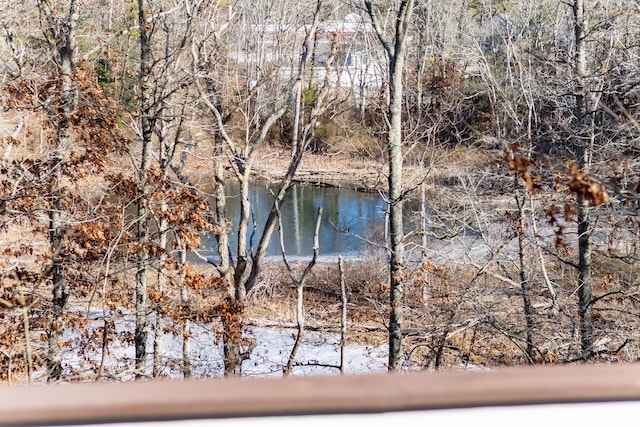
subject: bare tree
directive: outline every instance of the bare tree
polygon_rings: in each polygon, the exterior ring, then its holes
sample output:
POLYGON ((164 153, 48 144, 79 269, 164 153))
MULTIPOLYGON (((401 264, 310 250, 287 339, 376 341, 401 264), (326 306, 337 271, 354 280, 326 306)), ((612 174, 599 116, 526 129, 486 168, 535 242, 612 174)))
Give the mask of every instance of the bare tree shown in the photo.
POLYGON ((139 194, 137 204, 137 238, 138 242, 135 290, 135 301, 136 321, 134 337, 135 349, 135 369, 137 378, 144 377, 146 369, 147 315, 148 310, 147 275, 149 254, 148 249, 148 202, 148 173, 151 166, 152 135, 156 117, 153 114, 153 108, 151 80, 153 71, 151 36, 153 28, 153 24, 148 14, 148 3, 142 0, 138 4, 138 28, 140 35, 140 64, 139 68, 140 90, 140 97, 139 116, 141 132, 141 147, 140 164, 138 172, 138 186, 139 194))
POLYGON ((399 3, 395 16, 395 20, 390 37, 385 31, 380 20, 378 12, 370 0, 365 0, 364 5, 386 54, 389 66, 389 93, 387 151, 388 159, 388 186, 387 201, 389 208, 389 233, 390 301, 389 338, 389 371, 397 371, 401 370, 403 357, 402 350, 403 306, 404 286, 403 274, 404 262, 404 240, 403 211, 404 193, 402 177, 403 170, 402 125, 403 75, 406 52, 408 44, 408 31, 411 21, 414 5, 414 0, 404 0, 399 3))
POLYGON ((284 243, 284 229, 279 219, 279 225, 280 241, 283 259, 285 265, 288 273, 296 289, 296 317, 298 330, 295 341, 288 360, 287 364, 283 370, 283 375, 288 377, 294 365, 296 355, 303 338, 305 322, 304 317, 304 291, 305 281, 315 265, 319 254, 319 232, 322 216, 322 208, 318 208, 314 234, 313 254, 311 259, 298 279, 295 278, 295 274, 292 267, 288 261, 285 250, 284 243))
MULTIPOLYGON (((190 226, 186 217, 197 197, 193 188, 183 173, 187 152, 193 144, 189 142, 192 135, 188 127, 191 109, 186 107, 191 102, 190 75, 187 71, 195 13, 209 4, 206 0, 200 1, 183 0, 176 4, 166 4, 161 1, 143 1, 138 4, 138 24, 140 35, 139 90, 139 106, 138 123, 132 126, 141 142, 140 162, 137 168, 138 179, 137 218, 136 329, 134 338, 136 350, 136 373, 138 377, 146 375, 147 316, 150 309, 148 298, 149 274, 152 268, 157 271, 158 301, 153 301, 156 312, 153 376, 159 376, 162 362, 163 309, 168 273, 165 266, 169 260, 170 241, 179 242, 183 252, 195 244, 188 230, 200 227, 196 220, 190 226), (161 175, 155 176, 154 160, 161 175)), ((177 268, 184 268, 184 262, 177 268)))
MULTIPOLYGON (((595 107, 589 87, 586 82, 587 74, 586 50, 587 20, 585 9, 584 0, 574 0, 573 5, 575 54, 574 59, 576 84, 575 89, 575 122, 578 132, 576 136, 576 157, 579 172, 585 174, 589 172, 590 158, 590 148, 593 144, 595 120, 592 113, 595 107)), ((580 336, 582 357, 589 358, 593 350, 592 289, 591 279, 592 235, 589 201, 584 194, 579 193, 577 202, 578 212, 577 220, 578 224, 578 307, 580 326, 580 336)))
POLYGON ((45 19, 43 30, 52 50, 57 51, 54 56, 58 70, 60 84, 59 113, 56 119, 56 139, 54 148, 49 159, 51 169, 49 181, 49 189, 51 196, 51 207, 49 211, 49 237, 52 254, 51 278, 53 287, 53 296, 52 303, 53 317, 51 331, 49 337, 48 370, 48 380, 55 381, 60 379, 62 372, 62 359, 60 346, 65 328, 62 315, 69 295, 67 288, 61 256, 63 234, 61 182, 65 156, 64 151, 70 148, 70 119, 77 105, 77 95, 73 80, 76 64, 77 43, 76 28, 79 16, 78 1, 71 0, 60 14, 48 1, 38 1, 38 7, 45 19))
MULTIPOLYGON (((229 284, 229 297, 224 312, 230 315, 222 317, 225 331, 224 354, 226 375, 240 375, 242 361, 249 355, 241 350, 241 329, 237 323, 247 294, 256 284, 271 236, 277 224, 278 211, 293 183, 293 178, 315 130, 316 124, 323 110, 330 87, 326 79, 316 98, 312 112, 306 118, 286 173, 275 194, 273 204, 255 251, 251 245, 252 235, 250 227, 251 211, 249 192, 255 160, 271 129, 295 103, 296 95, 303 85, 324 2, 320 0, 309 10, 308 5, 298 4, 303 21, 310 15, 313 20, 311 25, 296 24, 294 34, 305 34, 301 44, 293 44, 301 53, 290 79, 281 79, 287 70, 274 60, 288 51, 282 51, 282 39, 275 38, 275 59, 251 45, 240 45, 232 58, 221 59, 218 49, 221 37, 231 24, 239 24, 238 31, 252 35, 254 30, 262 34, 270 26, 268 20, 247 27, 245 21, 237 21, 231 6, 227 7, 228 19, 220 28, 206 33, 204 38, 193 45, 194 64, 196 69, 196 82, 204 104, 214 119, 214 158, 216 174, 215 197, 217 221, 222 227, 218 235, 218 270, 229 284), (227 235, 230 231, 225 209, 224 153, 230 153, 229 163, 240 186, 240 215, 237 232, 236 261, 232 258, 227 235), (211 72, 235 65, 246 73, 246 79, 233 79, 244 86, 233 89, 245 95, 228 104, 225 92, 228 78, 211 72), (233 123, 237 116, 244 117, 245 125, 240 131, 242 136, 234 135, 233 123), (264 92, 270 85, 274 85, 275 96, 266 103, 267 96, 264 92), (269 72, 265 73, 260 61, 269 72)), ((282 35, 280 26, 276 25, 276 35, 282 35)))

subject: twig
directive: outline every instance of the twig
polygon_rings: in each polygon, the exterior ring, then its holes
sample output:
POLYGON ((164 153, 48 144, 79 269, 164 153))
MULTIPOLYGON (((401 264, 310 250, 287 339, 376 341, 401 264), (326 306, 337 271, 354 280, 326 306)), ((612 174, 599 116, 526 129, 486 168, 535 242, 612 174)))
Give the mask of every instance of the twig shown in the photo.
POLYGON ((310 361, 312 362, 305 362, 303 363, 299 362, 295 363, 295 366, 300 366, 319 367, 332 368, 336 369, 340 369, 341 367, 336 365, 328 364, 315 361, 310 361))
POLYGON ((284 246, 284 236, 280 212, 277 202, 275 205, 277 211, 278 219, 280 243, 283 260, 288 273, 296 288, 297 292, 296 314, 298 331, 294 345, 289 356, 288 362, 286 366, 283 370, 283 375, 288 377, 294 364, 295 356, 299 348, 304 332, 303 293, 304 289, 304 283, 317 261, 319 250, 319 232, 322 215, 322 207, 318 208, 317 218, 316 221, 314 235, 313 256, 305 268, 300 279, 296 279, 287 258, 284 246))
POLYGON ((633 341, 631 338, 627 338, 620 346, 613 350, 605 348, 600 350, 590 352, 587 356, 582 355, 573 359, 569 359, 564 361, 564 363, 572 363, 582 361, 587 361, 595 356, 606 354, 614 354, 619 352, 628 344, 633 341))
POLYGON ((97 376, 97 380, 104 376, 104 370, 107 352, 108 352, 108 328, 109 328, 106 316, 103 320, 104 324, 102 338, 101 359, 97 376))
MULTIPOLYGON (((552 299, 553 307, 555 309, 559 309, 559 305, 557 299, 557 294, 549 277, 546 267, 546 263, 544 259, 543 253, 540 245, 536 245, 542 274, 544 281, 552 299)), ((532 228, 534 237, 537 243, 538 235, 539 237, 537 226, 534 208, 533 196, 530 196, 529 200, 530 202, 530 208, 532 223, 532 228)))
POLYGON ((342 313, 341 322, 340 353, 340 371, 341 375, 345 375, 346 365, 346 360, 345 352, 347 329, 347 299, 343 265, 343 260, 342 256, 338 256, 338 262, 339 278, 341 290, 341 309, 342 313))

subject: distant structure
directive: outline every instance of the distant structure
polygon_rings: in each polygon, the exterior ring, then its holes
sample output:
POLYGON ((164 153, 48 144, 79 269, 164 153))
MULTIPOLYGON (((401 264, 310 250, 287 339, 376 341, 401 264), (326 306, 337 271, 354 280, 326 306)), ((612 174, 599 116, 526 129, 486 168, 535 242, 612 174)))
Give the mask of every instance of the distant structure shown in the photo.
POLYGON ((369 22, 365 23, 360 15, 354 13, 348 15, 341 21, 330 21, 322 23, 316 37, 316 43, 314 55, 314 79, 321 80, 325 78, 327 72, 331 72, 330 81, 334 87, 346 87, 354 89, 354 93, 364 94, 369 90, 377 90, 383 85, 386 66, 380 52, 374 30, 369 22), (335 42, 337 53, 331 64, 326 63, 335 42))
MULTIPOLYGON (((313 53, 311 58, 312 82, 321 82, 328 76, 333 87, 349 88, 357 95, 364 95, 370 91, 377 91, 382 87, 385 65, 378 46, 373 27, 356 13, 345 16, 344 20, 322 22, 316 33, 313 53), (336 53, 332 56, 334 45, 336 53)), ((305 38, 306 26, 291 27, 272 24, 244 24, 244 29, 250 36, 246 42, 237 46, 235 52, 231 52, 230 56, 239 63, 248 63, 257 64, 261 69, 278 68, 281 78, 291 78, 296 69, 299 52, 292 49, 293 41, 299 42, 305 38)))

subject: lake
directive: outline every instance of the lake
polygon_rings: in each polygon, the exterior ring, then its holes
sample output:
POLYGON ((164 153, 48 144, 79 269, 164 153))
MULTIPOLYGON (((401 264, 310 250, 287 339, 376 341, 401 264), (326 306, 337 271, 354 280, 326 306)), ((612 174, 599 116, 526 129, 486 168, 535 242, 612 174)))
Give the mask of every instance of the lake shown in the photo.
MULTIPOLYGON (((290 258, 310 257, 313 252, 313 237, 318 207, 324 208, 319 236, 319 256, 324 257, 336 257, 340 255, 346 257, 359 256, 372 246, 362 239, 374 240, 379 243, 383 241, 384 231, 386 204, 378 194, 362 192, 343 188, 305 185, 295 185, 290 191, 281 209, 285 251, 290 258)), ((257 245, 273 201, 273 193, 278 189, 275 185, 264 183, 253 183, 250 189, 250 198, 252 210, 252 221, 255 221, 256 234, 253 238, 253 248, 257 245)), ((236 252, 237 240, 235 236, 239 219, 239 187, 237 183, 227 184, 227 216, 235 228, 230 242, 232 253, 236 252)), ((267 256, 281 256, 279 233, 276 228, 267 252, 267 256)), ((208 255, 216 257, 216 240, 212 235, 202 238, 208 255)))

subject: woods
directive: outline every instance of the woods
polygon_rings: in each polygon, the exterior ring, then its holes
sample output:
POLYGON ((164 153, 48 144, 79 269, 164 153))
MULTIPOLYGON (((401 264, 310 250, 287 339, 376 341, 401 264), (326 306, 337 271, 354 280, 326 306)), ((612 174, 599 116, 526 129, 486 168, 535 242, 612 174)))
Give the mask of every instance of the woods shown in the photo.
MULTIPOLYGON (((388 370, 453 369, 520 364, 634 361, 639 357, 638 306, 639 95, 640 9, 633 2, 482 0, 303 1, 145 0, 124 3, 113 0, 7 0, 0 13, 0 172, 0 380, 6 384, 180 376, 241 375, 257 344, 246 328, 267 318, 270 324, 297 325, 299 341, 304 328, 342 334, 342 343, 383 344, 388 347, 388 370), (297 224, 282 223, 281 212, 293 204, 294 186, 319 184, 358 188, 384 200, 386 226, 358 237, 369 246, 365 252, 323 260, 323 246, 313 243, 313 260, 270 259, 266 250, 280 235, 301 233, 297 224), (220 366, 203 366, 192 345, 196 341, 222 349, 220 366), (269 184, 269 208, 257 207, 251 188, 269 184)), ((297 342, 283 369, 287 376, 308 362, 300 361, 297 342)), ((333 227, 348 236, 355 216, 333 227)), ((339 371, 345 373, 344 347, 339 371)))

